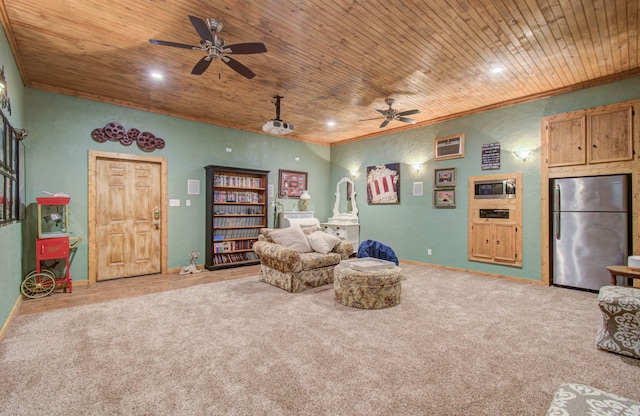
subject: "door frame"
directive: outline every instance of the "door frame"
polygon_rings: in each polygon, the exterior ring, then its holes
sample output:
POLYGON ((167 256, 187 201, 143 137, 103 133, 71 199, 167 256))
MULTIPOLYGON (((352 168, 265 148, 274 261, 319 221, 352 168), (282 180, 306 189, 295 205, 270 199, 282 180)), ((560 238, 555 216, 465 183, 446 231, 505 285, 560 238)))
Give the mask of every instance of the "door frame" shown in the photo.
POLYGON ((167 159, 159 157, 95 151, 90 150, 88 153, 88 284, 96 283, 97 279, 97 268, 98 260, 97 241, 96 237, 97 233, 96 209, 97 189, 97 163, 99 159, 120 160, 139 162, 154 163, 160 165, 160 193, 161 203, 164 213, 160 219, 160 246, 161 252, 160 257, 161 273, 168 273, 168 234, 167 230, 168 220, 167 209, 168 205, 167 184, 167 159))

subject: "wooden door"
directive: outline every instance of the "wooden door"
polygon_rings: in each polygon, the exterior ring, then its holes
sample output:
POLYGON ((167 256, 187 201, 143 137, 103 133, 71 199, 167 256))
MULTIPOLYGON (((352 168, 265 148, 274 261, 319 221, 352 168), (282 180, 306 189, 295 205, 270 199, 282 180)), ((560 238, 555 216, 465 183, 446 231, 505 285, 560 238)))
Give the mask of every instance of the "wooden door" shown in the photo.
POLYGON ((96 222, 97 280, 102 280, 157 273, 161 273, 161 225, 160 218, 162 214, 161 195, 161 171, 160 164, 134 160, 96 159, 96 222))
POLYGON ((549 167, 558 166, 580 165, 586 163, 586 124, 584 115, 569 117, 563 115, 552 121, 548 121, 546 127, 548 153, 548 158, 547 162, 549 167))
POLYGON ((632 131, 632 121, 633 107, 629 106, 621 107, 617 107, 593 114, 589 115, 589 136, 590 140, 589 153, 589 163, 597 163, 628 160, 633 160, 632 131))

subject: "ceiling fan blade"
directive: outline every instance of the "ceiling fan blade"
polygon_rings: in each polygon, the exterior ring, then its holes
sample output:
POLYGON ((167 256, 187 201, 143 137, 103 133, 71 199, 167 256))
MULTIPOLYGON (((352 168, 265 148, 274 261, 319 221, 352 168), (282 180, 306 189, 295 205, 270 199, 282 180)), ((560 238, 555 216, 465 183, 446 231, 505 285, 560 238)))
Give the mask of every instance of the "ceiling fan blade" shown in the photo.
POLYGON ((415 124, 417 121, 417 120, 409 118, 404 117, 400 117, 396 119, 399 120, 399 121, 411 124, 415 124))
POLYGON ((381 119, 383 117, 374 117, 376 118, 371 118, 358 120, 359 122, 368 121, 381 119))
POLYGON ((207 56, 206 56, 197 62, 197 63, 193 68, 191 74, 196 75, 200 75, 210 66, 212 59, 207 56))
POLYGON ((388 115, 388 110, 384 110, 376 109, 376 111, 377 111, 383 115, 383 116, 387 117, 388 115))
POLYGON ((210 30, 205 21, 197 17, 189 15, 189 18, 193 26, 199 35, 200 35, 201 39, 210 41, 213 43, 215 42, 212 34, 210 30))
POLYGON ((234 59, 227 56, 222 56, 222 61, 235 71, 248 79, 252 79, 256 75, 249 68, 234 59))
POLYGON ((199 49, 198 47, 180 43, 165 41, 152 39, 148 39, 150 43, 159 45, 175 47, 189 49, 199 49))
POLYGON ((420 113, 420 110, 416 109, 412 110, 411 110, 400 112, 397 114, 400 116, 404 116, 416 114, 420 113))
POLYGON ((387 127, 386 126, 390 121, 391 120, 387 119, 380 125, 380 129, 381 128, 387 127))
POLYGON ((262 43, 257 42, 253 43, 243 43, 228 45, 225 46, 225 50, 230 48, 231 53, 238 54, 254 54, 267 52, 266 46, 262 43))

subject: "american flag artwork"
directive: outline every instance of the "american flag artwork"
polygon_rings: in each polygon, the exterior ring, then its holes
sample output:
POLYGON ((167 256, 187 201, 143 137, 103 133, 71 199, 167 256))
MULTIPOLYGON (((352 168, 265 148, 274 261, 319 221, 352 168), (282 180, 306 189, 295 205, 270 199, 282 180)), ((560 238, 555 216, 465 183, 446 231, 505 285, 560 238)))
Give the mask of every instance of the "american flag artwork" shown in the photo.
POLYGON ((367 198, 369 204, 394 204, 399 203, 399 181, 400 177, 399 172, 399 163, 371 166, 367 168, 367 198))

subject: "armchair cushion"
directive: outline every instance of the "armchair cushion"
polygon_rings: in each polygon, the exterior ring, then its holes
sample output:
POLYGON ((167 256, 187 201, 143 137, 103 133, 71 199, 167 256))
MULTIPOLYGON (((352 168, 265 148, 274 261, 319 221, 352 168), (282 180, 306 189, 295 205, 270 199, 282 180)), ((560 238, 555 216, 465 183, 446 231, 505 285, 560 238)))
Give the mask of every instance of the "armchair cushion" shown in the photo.
POLYGON ((300 272, 302 269, 302 265, 301 254, 295 249, 271 242, 261 235, 259 238, 258 242, 254 243, 253 248, 254 252, 259 256, 262 265, 286 273, 300 272))
POLYGON ((312 233, 307 236, 308 241, 313 251, 321 253, 326 254, 330 252, 334 249, 336 245, 342 242, 342 240, 334 235, 321 231, 317 231, 312 233))
POLYGON ((341 259, 340 255, 336 253, 330 253, 324 254, 317 252, 313 252, 309 253, 300 253, 301 264, 302 270, 312 270, 325 267, 334 266, 340 263, 341 259))
POLYGON ((308 253, 313 251, 305 234, 299 226, 293 226, 272 231, 271 236, 276 244, 278 244, 292 248, 301 253, 308 253))

